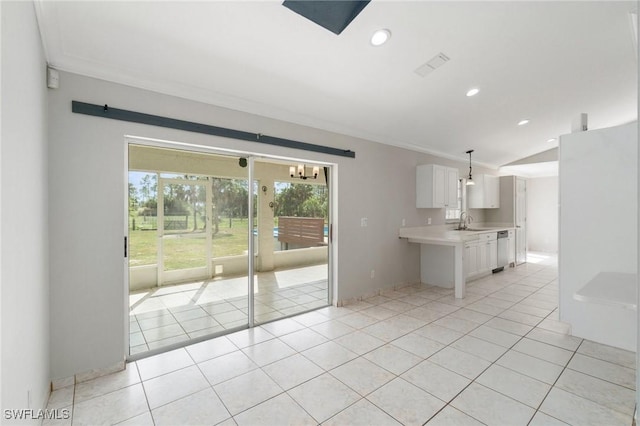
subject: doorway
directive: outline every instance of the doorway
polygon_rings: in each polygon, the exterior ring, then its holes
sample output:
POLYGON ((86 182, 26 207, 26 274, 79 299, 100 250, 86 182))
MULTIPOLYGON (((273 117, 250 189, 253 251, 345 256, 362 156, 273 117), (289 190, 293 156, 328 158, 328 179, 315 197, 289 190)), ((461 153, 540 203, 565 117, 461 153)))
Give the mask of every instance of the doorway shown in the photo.
POLYGON ((330 210, 328 200, 330 167, 314 166, 323 172, 313 179, 289 175, 290 162, 265 158, 252 158, 226 153, 193 151, 132 141, 128 141, 128 236, 129 246, 128 269, 129 358, 134 359, 281 318, 330 305, 329 254, 330 210), (283 242, 293 235, 303 237, 302 228, 291 228, 291 220, 316 223, 316 241, 283 242), (291 217, 283 215, 297 209, 291 217))

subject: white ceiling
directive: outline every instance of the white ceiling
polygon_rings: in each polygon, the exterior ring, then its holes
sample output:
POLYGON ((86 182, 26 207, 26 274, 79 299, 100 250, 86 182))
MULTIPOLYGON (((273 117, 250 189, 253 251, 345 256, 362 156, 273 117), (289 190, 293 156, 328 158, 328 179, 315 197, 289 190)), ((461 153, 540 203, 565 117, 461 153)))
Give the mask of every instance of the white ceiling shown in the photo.
POLYGON ((283 7, 281 1, 137 2, 76 2, 36 1, 36 9, 49 65, 63 70, 184 97, 221 106, 467 161, 466 150, 474 149, 474 163, 499 166, 556 146, 546 140, 570 132, 571 122, 580 112, 589 113, 589 129, 607 127, 637 120, 637 61, 628 12, 637 12, 637 2, 590 1, 586 2, 374 1, 338 36, 283 7), (413 71, 441 51, 452 59, 424 78, 413 71), (380 28, 389 28, 393 35, 387 44, 375 48, 368 43, 372 32, 380 28), (481 89, 478 95, 468 99, 465 94, 472 86, 481 89), (532 120, 527 126, 516 126, 523 117, 532 120))

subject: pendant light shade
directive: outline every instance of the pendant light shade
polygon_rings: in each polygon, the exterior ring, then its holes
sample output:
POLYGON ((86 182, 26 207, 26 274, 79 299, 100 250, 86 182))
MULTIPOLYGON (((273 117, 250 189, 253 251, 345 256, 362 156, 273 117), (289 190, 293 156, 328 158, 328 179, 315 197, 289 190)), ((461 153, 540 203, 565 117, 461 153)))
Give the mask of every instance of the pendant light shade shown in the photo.
POLYGON ((472 170, 471 159, 471 155, 474 150, 469 150, 465 152, 468 154, 469 154, 469 173, 466 184, 468 186, 476 185, 472 178, 472 170))

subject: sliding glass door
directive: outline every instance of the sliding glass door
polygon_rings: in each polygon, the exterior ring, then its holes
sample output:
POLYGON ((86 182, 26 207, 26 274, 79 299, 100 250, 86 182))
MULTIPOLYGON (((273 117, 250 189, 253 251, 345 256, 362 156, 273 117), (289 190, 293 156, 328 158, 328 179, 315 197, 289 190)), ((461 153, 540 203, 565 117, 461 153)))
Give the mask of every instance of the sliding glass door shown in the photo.
POLYGON ((327 184, 328 169, 295 163, 281 163, 268 160, 256 161, 255 173, 260 185, 258 219, 262 233, 258 241, 257 276, 259 292, 255 294, 256 304, 256 322, 259 323, 300 313, 329 305, 329 268, 329 192, 327 184), (291 166, 296 170, 292 178, 290 171, 291 166), (301 166, 302 175, 297 173, 301 166))
POLYGON ((129 144, 129 327, 130 355, 174 347, 207 336, 248 327, 248 213, 247 208, 248 186, 248 169, 240 165, 239 157, 129 144))
POLYGON ((233 156, 130 143, 128 147, 129 283, 129 354, 135 358, 141 354, 170 349, 194 341, 329 305, 328 255, 329 249, 329 194, 327 184, 328 169, 321 167, 315 177, 290 176, 289 169, 292 165, 278 160, 249 159, 233 156))

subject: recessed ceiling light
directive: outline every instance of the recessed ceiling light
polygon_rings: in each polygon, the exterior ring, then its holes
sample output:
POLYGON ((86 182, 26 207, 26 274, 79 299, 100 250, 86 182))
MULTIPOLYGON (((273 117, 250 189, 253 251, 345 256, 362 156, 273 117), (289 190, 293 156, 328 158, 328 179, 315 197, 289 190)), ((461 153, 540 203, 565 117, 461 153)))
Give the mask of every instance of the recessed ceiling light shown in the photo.
POLYGON ((471 89, 466 93, 467 98, 468 97, 471 97, 479 93, 479 89, 475 88, 471 89))
POLYGON ((528 119, 524 119, 519 122, 518 123, 519 126, 521 126, 529 123, 529 120, 528 119))
POLYGON ((551 138, 546 141, 548 142, 553 142, 557 140, 555 138, 551 138))
POLYGON ((375 31, 371 38, 371 44, 374 46, 380 46, 387 42, 391 36, 391 32, 387 29, 382 29, 375 31))

